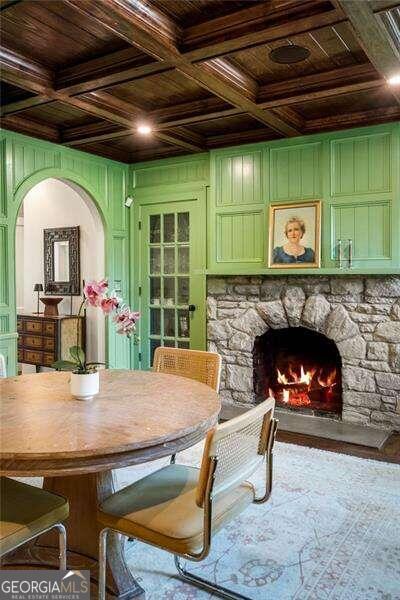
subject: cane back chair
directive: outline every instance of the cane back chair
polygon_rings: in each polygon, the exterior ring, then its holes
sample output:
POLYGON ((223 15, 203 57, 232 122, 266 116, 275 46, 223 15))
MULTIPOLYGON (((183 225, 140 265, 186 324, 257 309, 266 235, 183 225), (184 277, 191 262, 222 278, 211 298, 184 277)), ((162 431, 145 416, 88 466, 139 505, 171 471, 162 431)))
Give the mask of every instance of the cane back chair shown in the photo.
POLYGON ((209 386, 218 392, 219 388, 221 365, 221 358, 219 354, 214 352, 191 350, 167 347, 157 347, 154 354, 153 369, 156 372, 161 372, 180 376, 192 379, 203 383, 209 386))
POLYGON ((0 557, 28 542, 55 527, 59 533, 59 569, 66 570, 66 531, 62 522, 69 516, 69 505, 66 499, 51 492, 5 477, 0 477, 0 557))
MULTIPOLYGON (((192 350, 168 347, 157 347, 154 354, 153 367, 153 371, 176 375, 184 377, 198 381, 207 385, 218 392, 219 390, 221 367, 221 356, 217 353, 213 352, 192 350)), ((170 460, 171 464, 175 463, 176 455, 173 454, 170 460)))
POLYGON ((203 560, 209 554, 212 535, 251 503, 263 503, 269 498, 272 487, 272 452, 277 423, 273 417, 274 399, 269 399, 244 414, 216 427, 207 434, 201 465, 200 469, 184 465, 170 464, 132 484, 109 497, 99 506, 98 519, 103 528, 100 534, 99 558, 100 562, 99 599, 105 600, 105 572, 107 535, 110 530, 132 537, 173 553, 180 577, 194 584, 225 598, 241 599, 245 597, 189 573, 181 564, 180 557, 195 561, 203 560), (254 486, 246 480, 265 461, 266 470, 266 491, 261 497, 257 496, 254 486))

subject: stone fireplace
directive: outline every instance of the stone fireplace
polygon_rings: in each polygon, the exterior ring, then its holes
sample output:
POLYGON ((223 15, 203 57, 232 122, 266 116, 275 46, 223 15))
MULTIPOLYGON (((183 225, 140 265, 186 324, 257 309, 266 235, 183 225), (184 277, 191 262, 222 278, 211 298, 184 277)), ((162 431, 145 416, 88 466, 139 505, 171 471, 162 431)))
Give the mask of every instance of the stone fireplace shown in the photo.
POLYGON ((354 423, 400 431, 400 276, 375 277, 351 276, 302 276, 290 275, 257 277, 209 277, 207 305, 208 313, 208 347, 222 354, 221 398, 225 405, 254 405, 272 390, 279 406, 354 423))

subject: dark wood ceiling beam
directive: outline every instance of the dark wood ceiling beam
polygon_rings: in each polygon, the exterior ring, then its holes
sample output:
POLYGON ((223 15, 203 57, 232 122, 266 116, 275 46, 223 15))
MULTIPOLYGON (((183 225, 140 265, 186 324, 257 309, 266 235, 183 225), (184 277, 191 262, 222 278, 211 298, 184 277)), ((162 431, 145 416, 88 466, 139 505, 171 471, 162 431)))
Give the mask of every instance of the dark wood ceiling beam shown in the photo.
POLYGON ((45 96, 36 95, 22 100, 12 102, 1 106, 1 115, 11 114, 15 114, 29 109, 39 105, 48 104, 54 102, 54 100, 45 96))
POLYGON ((378 14, 386 11, 400 6, 400 4, 399 0, 369 0, 369 2, 370 6, 374 13, 378 14))
MULTIPOLYGON (((287 20, 288 14, 286 12, 286 19, 277 24, 269 24, 263 29, 250 31, 238 36, 234 36, 231 38, 218 40, 207 37, 199 48, 182 50, 182 55, 188 60, 192 62, 196 62, 228 55, 231 53, 251 47, 285 39, 292 36, 309 33, 326 26, 335 25, 347 20, 341 11, 336 9, 327 10, 324 2, 325 9, 317 8, 320 3, 314 2, 297 2, 298 6, 303 5, 303 10, 306 5, 310 6, 309 10, 305 11, 305 15, 300 17, 287 20)), ((215 36, 219 37, 217 31, 215 36)))
POLYGON ((154 110, 148 113, 148 117, 154 122, 156 122, 158 127, 166 125, 174 126, 200 122, 209 119, 219 118, 222 116, 230 116, 239 114, 243 111, 225 102, 219 98, 212 96, 212 97, 183 103, 154 110))
MULTIPOLYGON (((144 20, 138 17, 132 4, 127 0, 81 0, 77 3, 73 0, 65 0, 88 17, 96 20, 107 26, 116 35, 127 41, 147 54, 159 59, 164 60, 174 65, 177 71, 188 77, 204 88, 247 113, 260 122, 287 136, 293 136, 301 133, 296 127, 272 113, 260 109, 236 87, 236 80, 231 83, 221 79, 215 72, 215 64, 210 67, 194 65, 186 58, 179 54, 178 48, 169 42, 167 44, 161 35, 152 36, 149 32, 149 28, 144 20)), ((152 16, 156 13, 155 9, 151 8, 152 16)))
POLYGON ((36 93, 45 95, 52 91, 54 79, 54 74, 48 69, 33 60, 28 59, 19 53, 0 45, 0 67, 2 79, 8 83, 15 85, 25 90, 36 93))
MULTIPOLYGON (((54 91, 51 87, 50 75, 45 80, 45 84, 41 83, 40 89, 45 98, 49 98, 74 107, 99 118, 105 119, 115 124, 122 126, 130 131, 136 127, 138 118, 146 118, 146 114, 142 110, 103 91, 98 91, 80 96, 69 96, 61 92, 54 91)), ((11 78, 16 81, 24 81, 24 88, 34 92, 38 86, 37 80, 32 80, 26 75, 39 73, 43 81, 45 71, 40 71, 35 62, 29 60, 19 54, 8 49, 2 49, 0 56, 0 64, 3 79, 7 81, 11 78)), ((176 139, 173 131, 165 132, 154 131, 153 135, 166 142, 191 151, 202 151, 205 147, 198 136, 195 142, 192 136, 182 130, 177 133, 176 139)), ((29 120, 15 115, 15 119, 11 119, 12 114, 3 118, 4 127, 7 123, 16 131, 19 123, 21 127, 20 131, 29 132, 34 135, 55 141, 60 141, 57 129, 57 140, 54 132, 42 130, 42 135, 39 127, 35 128, 35 121, 32 125, 29 120)))
POLYGON ((284 120, 291 123, 295 125, 299 131, 302 131, 305 123, 303 117, 301 116, 294 110, 288 106, 281 106, 273 109, 273 114, 284 120))
POLYGON ((12 6, 22 1, 20 0, 0 0, 0 11, 3 11, 12 6))
POLYGON ((149 3, 144 3, 139 0, 135 0, 134 4, 127 0, 64 0, 64 2, 80 12, 88 18, 98 22, 100 26, 104 27, 122 39, 143 51, 157 60, 168 61, 172 55, 176 61, 180 58, 177 48, 182 33, 178 30, 174 35, 171 22, 166 16, 152 8, 149 3), (162 34, 168 31, 167 35, 162 34))
MULTIPOLYGON (((126 134, 133 132, 137 135, 136 128, 139 123, 139 120, 151 124, 146 113, 133 105, 102 91, 98 91, 77 97, 68 98, 67 102, 103 118, 124 126, 128 130, 126 134)), ((204 150, 205 146, 199 135, 195 142, 192 135, 180 130, 176 135, 173 131, 158 131, 156 127, 151 135, 156 138, 171 144, 196 152, 204 150)))
POLYGON ((198 152, 206 149, 206 142, 203 137, 187 130, 183 128, 179 128, 179 130, 168 129, 160 131, 156 130, 153 135, 159 140, 172 145, 181 147, 192 152, 198 152))
POLYGON ((242 94, 247 98, 254 102, 257 96, 258 90, 258 83, 251 77, 231 61, 227 59, 217 58, 205 62, 200 66, 204 69, 220 78, 230 86, 235 88, 238 92, 242 94))
MULTIPOLYGON (((297 78, 267 85, 260 89, 260 96, 273 98, 257 104, 261 108, 267 107, 274 109, 312 100, 318 100, 329 97, 375 88, 386 84, 385 80, 372 78, 377 76, 375 69, 367 64, 339 68, 326 72, 304 76, 300 83, 297 78), (301 93, 293 94, 300 84, 301 93), (366 81, 357 81, 361 78, 367 78, 366 81), (318 89, 319 84, 326 87, 318 89), (353 80, 357 83, 345 83, 353 80)), ((147 114, 147 120, 159 130, 166 128, 205 122, 243 114, 243 110, 231 107, 218 98, 214 97, 155 110, 147 114)), ((67 140, 71 134, 74 143, 80 144, 79 140, 106 139, 108 130, 111 138, 122 136, 124 131, 128 133, 129 129, 121 129, 119 134, 115 133, 115 125, 100 123, 85 127, 75 128, 63 132, 67 140)), ((121 110, 125 108, 123 100, 118 102, 121 110)))
POLYGON ((151 57, 147 56, 139 55, 136 48, 129 48, 113 53, 100 58, 93 59, 69 68, 61 70, 56 77, 55 88, 59 91, 66 93, 70 95, 99 90, 131 81, 168 70, 172 70, 172 66, 165 62, 153 61, 151 57))
POLYGON ((18 115, 9 115, 2 118, 2 122, 1 123, 2 127, 28 135, 45 139, 57 143, 61 141, 61 140, 58 128, 47 123, 36 121, 38 120, 27 119, 18 115))
POLYGON ((125 127, 122 127, 116 124, 101 121, 96 123, 80 126, 66 128, 62 132, 61 141, 64 145, 73 146, 81 145, 85 143, 89 143, 120 138, 131 134, 133 132, 125 127))
MULTIPOLYGON (((400 75, 400 54, 385 29, 381 21, 377 18, 368 2, 362 2, 358 0, 334 0, 335 4, 343 10, 358 41, 371 62, 380 74, 387 79, 395 75, 400 75)), ((397 101, 400 105, 400 86, 394 86, 389 89, 397 101)))
POLYGON ((374 89, 374 88, 386 86, 387 84, 384 79, 376 79, 357 83, 326 88, 321 90, 301 93, 288 97, 276 98, 259 103, 259 106, 265 109, 275 109, 279 107, 287 107, 290 105, 332 97, 374 89))
POLYGON ((359 64, 336 68, 324 72, 320 72, 284 80, 270 83, 260 86, 257 99, 258 103, 266 102, 274 99, 289 98, 298 94, 313 92, 317 93, 326 89, 333 89, 348 84, 370 81, 373 82, 381 79, 373 66, 369 63, 359 64))
POLYGON ((385 107, 368 110, 336 115, 328 117, 307 120, 305 126, 305 133, 314 133, 318 131, 339 129, 380 123, 385 122, 394 121, 400 119, 400 107, 395 106, 391 107, 385 107))
POLYGON ((265 111, 257 106, 254 102, 246 97, 228 84, 220 80, 217 75, 202 67, 188 63, 189 64, 177 66, 177 70, 214 94, 245 112, 258 121, 282 134, 286 136, 294 136, 302 133, 293 125, 283 120, 271 112, 265 111))

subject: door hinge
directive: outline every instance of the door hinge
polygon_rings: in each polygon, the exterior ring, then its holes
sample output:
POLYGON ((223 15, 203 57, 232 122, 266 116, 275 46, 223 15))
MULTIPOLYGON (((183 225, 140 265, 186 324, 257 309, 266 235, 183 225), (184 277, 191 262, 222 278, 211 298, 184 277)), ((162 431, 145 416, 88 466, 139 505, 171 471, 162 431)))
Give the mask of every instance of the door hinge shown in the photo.
POLYGON ((142 226, 142 222, 140 221, 138 221, 138 229, 141 230, 142 226))
POLYGON ((138 289, 138 295, 141 296, 142 290, 142 286, 139 286, 138 289))

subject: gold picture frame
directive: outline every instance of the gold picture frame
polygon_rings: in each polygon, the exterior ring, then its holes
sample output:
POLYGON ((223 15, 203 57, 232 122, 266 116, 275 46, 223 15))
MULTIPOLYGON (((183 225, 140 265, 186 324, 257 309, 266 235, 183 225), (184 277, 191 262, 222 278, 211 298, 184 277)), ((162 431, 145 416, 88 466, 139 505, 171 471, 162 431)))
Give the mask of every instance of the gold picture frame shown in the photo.
POLYGON ((269 214, 269 241, 268 264, 270 268, 288 269, 315 268, 320 267, 321 257, 321 199, 312 201, 303 201, 287 203, 276 203, 270 205, 269 214))

